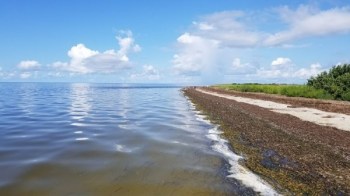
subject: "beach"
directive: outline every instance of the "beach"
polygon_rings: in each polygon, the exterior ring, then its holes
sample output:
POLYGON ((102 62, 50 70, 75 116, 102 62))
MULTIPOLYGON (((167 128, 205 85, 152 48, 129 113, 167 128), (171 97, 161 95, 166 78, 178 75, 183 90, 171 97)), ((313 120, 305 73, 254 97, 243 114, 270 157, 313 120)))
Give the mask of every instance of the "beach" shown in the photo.
POLYGON ((318 194, 345 195, 350 193, 350 134, 348 130, 349 124, 348 118, 350 109, 348 102, 295 98, 257 93, 246 93, 222 90, 208 87, 202 88, 184 88, 185 95, 189 97, 199 110, 203 111, 213 123, 220 125, 220 129, 231 146, 231 150, 244 157, 241 164, 260 176, 275 187, 281 194, 318 194), (312 111, 307 115, 299 115, 307 111, 312 111), (321 121, 316 119, 313 115, 320 116, 321 121), (303 116, 309 118, 304 120, 303 116))

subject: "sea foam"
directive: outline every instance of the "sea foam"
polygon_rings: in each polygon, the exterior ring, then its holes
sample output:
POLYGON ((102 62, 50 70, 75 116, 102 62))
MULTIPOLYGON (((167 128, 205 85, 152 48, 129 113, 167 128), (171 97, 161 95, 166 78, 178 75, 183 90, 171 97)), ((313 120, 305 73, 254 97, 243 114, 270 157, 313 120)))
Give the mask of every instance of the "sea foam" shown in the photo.
MULTIPOLYGON (((236 154, 229 148, 228 141, 222 138, 220 134, 224 133, 219 130, 218 126, 214 126, 214 127, 208 130, 207 138, 214 142, 211 146, 213 150, 219 153, 227 160, 230 165, 229 174, 227 177, 235 179, 239 181, 244 185, 251 188, 262 195, 279 195, 274 189, 274 188, 265 181, 255 174, 240 164, 239 161, 243 159, 243 157, 236 154)), ((199 111, 195 111, 195 115, 197 120, 205 123, 210 124, 210 121, 205 119, 205 116, 200 113, 199 111)))

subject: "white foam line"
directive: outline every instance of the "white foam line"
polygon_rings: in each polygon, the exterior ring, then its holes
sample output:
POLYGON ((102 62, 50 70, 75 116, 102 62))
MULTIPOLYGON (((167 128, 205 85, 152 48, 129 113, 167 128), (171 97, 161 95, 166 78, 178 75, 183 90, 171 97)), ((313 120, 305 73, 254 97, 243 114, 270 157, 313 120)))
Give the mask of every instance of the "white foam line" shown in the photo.
POLYGON ((195 117, 196 115, 196 120, 201 121, 207 124, 210 124, 210 121, 203 118, 205 116, 203 115, 196 114, 195 117))
POLYGON ((201 113, 200 111, 196 110, 196 108, 194 104, 192 103, 190 99, 187 99, 188 102, 190 106, 190 109, 195 113, 196 119, 197 121, 201 121, 207 124, 211 124, 209 120, 205 119, 206 116, 201 113))
POLYGON ((317 109, 302 107, 297 108, 293 107, 288 107, 291 105, 278 103, 275 102, 255 99, 241 97, 229 95, 221 94, 215 92, 211 92, 200 89, 195 89, 198 91, 207 94, 213 95, 215 96, 233 100, 240 102, 258 106, 263 108, 270 109, 270 110, 278 113, 287 114, 294 116, 304 121, 308 121, 320 125, 325 126, 329 126, 337 128, 346 131, 350 131, 350 115, 343 114, 323 111, 317 109))
MULTIPOLYGON (((241 165, 239 164, 239 160, 244 158, 236 154, 231 151, 228 146, 228 141, 224 139, 220 136, 223 132, 219 130, 217 126, 216 126, 208 131, 207 137, 214 142, 211 147, 215 151, 223 155, 230 165, 230 170, 227 172, 231 173, 226 177, 234 178, 242 182, 246 186, 251 188, 262 195, 270 196, 271 195, 280 195, 273 189, 274 188, 258 176, 253 173, 241 165)), ((200 115, 197 113, 196 115, 198 120, 211 124, 210 121, 204 119, 205 117, 204 115, 200 115)))
POLYGON ((279 195, 273 188, 272 186, 258 176, 253 173, 241 165, 240 166, 239 161, 242 157, 234 153, 229 149, 228 145, 228 141, 220 137, 220 134, 223 132, 217 130, 217 127, 209 130, 209 134, 206 136, 214 142, 212 146, 213 150, 223 155, 228 161, 230 165, 230 168, 228 177, 236 179, 242 182, 245 186, 250 187, 255 191, 263 195, 279 195))

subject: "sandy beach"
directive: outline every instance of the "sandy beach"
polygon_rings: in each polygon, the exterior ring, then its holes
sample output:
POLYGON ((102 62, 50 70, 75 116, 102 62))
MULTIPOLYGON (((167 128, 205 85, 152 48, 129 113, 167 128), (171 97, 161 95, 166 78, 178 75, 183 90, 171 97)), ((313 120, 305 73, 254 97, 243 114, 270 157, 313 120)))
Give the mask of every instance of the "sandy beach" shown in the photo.
POLYGON ((350 194, 350 134, 349 117, 350 105, 346 102, 317 100, 300 98, 294 98, 256 93, 248 93, 234 92, 211 88, 188 88, 183 91, 196 105, 198 109, 206 113, 211 121, 218 124, 231 145, 233 151, 244 156, 243 165, 272 184, 283 194, 300 194, 304 193, 313 194, 350 194))
POLYGON ((296 117, 300 119, 300 120, 312 122, 320 125, 334 127, 346 131, 350 131, 350 115, 332 112, 328 112, 313 108, 305 107, 299 107, 294 105, 264 100, 243 97, 232 95, 215 92, 209 90, 199 89, 195 89, 198 91, 203 93, 212 95, 232 100, 234 100, 238 102, 245 103, 257 106, 268 109, 277 113, 288 114, 296 117))

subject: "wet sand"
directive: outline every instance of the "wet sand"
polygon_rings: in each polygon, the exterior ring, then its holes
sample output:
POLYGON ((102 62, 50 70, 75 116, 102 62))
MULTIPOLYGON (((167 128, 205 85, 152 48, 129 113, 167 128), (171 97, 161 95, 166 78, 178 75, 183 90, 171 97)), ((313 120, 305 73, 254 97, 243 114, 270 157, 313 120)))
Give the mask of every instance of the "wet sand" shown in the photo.
MULTIPOLYGON (((244 165, 273 185, 280 191, 285 194, 301 193, 316 194, 350 194, 350 132, 338 129, 333 127, 325 126, 302 120, 300 118, 286 114, 277 113, 270 109, 217 96, 203 93, 193 88, 188 88, 184 90, 186 95, 197 105, 197 108, 203 110, 213 122, 220 124, 220 128, 224 133, 225 137, 229 140, 232 148, 238 154, 242 154, 245 158, 244 165)), ((210 88, 204 88, 213 92, 257 99, 257 98, 270 101, 290 104, 289 108, 298 107, 310 107, 329 112, 336 112, 345 114, 349 114, 350 105, 345 102, 326 101, 314 100, 310 99, 281 97, 272 95, 231 92, 210 88)))

